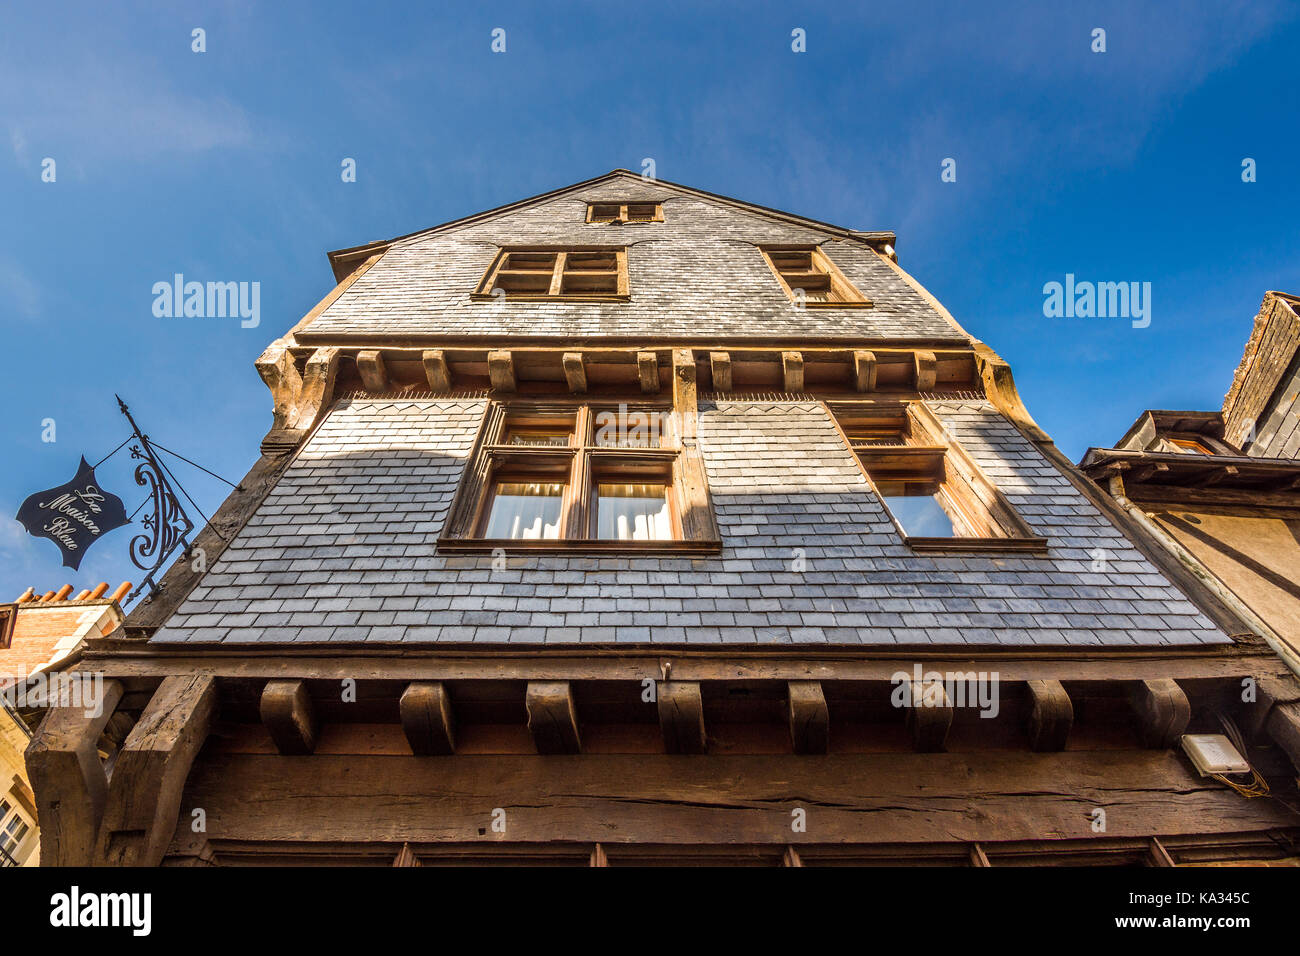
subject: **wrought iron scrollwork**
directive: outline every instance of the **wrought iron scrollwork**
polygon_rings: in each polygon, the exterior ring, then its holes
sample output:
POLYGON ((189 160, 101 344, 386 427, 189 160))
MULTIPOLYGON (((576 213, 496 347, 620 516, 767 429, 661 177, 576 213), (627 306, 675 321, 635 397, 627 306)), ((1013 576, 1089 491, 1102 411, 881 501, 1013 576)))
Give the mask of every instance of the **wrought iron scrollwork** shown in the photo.
POLYGON ((178 547, 189 548, 188 537, 195 527, 186 514, 168 479, 166 471, 155 454, 147 436, 141 433, 124 402, 119 398, 119 407, 130 423, 139 442, 131 446, 131 458, 141 461, 134 473, 136 484, 148 488, 150 511, 146 513, 141 522, 145 531, 131 540, 129 552, 132 562, 147 574, 132 592, 129 599, 135 598, 147 585, 153 591, 157 589, 154 576, 178 547))

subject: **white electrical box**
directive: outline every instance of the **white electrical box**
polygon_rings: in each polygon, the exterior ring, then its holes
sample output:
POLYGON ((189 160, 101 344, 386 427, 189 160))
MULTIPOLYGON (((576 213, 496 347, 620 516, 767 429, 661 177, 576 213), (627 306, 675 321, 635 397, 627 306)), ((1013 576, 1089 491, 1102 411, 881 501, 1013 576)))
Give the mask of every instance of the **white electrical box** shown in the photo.
POLYGON ((1202 777, 1214 774, 1242 774, 1250 772, 1250 765, 1238 751, 1226 735, 1219 734, 1188 734, 1181 737, 1181 745, 1202 777))

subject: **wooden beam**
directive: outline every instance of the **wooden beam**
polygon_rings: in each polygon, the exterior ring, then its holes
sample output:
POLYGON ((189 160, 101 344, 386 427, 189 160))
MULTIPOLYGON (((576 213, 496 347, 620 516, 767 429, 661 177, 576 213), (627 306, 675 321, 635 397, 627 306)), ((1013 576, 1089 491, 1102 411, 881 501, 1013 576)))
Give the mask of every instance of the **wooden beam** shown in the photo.
POLYGON ((732 390, 732 369, 730 356, 728 352, 717 351, 709 353, 710 359, 713 390, 720 392, 727 392, 732 390))
POLYGON ((694 440, 697 436, 698 416, 697 393, 697 371, 692 350, 688 349, 675 349, 672 356, 673 364, 673 407, 679 418, 681 438, 694 440))
POLYGON ((954 717, 954 709, 944 687, 938 684, 920 684, 909 680, 905 683, 911 695, 910 705, 906 709, 906 722, 915 751, 927 753, 941 752, 945 749, 947 736, 954 717))
POLYGON ((824 754, 828 752, 829 732, 829 714, 821 683, 817 681, 788 681, 787 685, 788 715, 794 752, 804 754, 824 754))
POLYGON ((1155 749, 1164 749, 1176 746, 1179 738, 1185 731, 1191 714, 1188 698, 1176 681, 1171 679, 1155 679, 1135 682, 1131 694, 1131 701, 1143 747, 1155 749))
POLYGON ((454 715, 450 697, 441 681, 418 681, 408 684, 398 701, 402 726, 407 740, 413 752, 418 755, 449 755, 455 753, 455 730, 454 715))
POLYGON ((332 402, 340 359, 340 350, 336 347, 322 347, 316 349, 308 359, 302 378, 302 386, 291 427, 297 429, 310 429, 321 412, 332 402))
POLYGON ((97 864, 113 866, 158 865, 176 828, 183 789, 193 761, 207 737, 216 708, 217 698, 215 681, 210 677, 172 677, 162 681, 116 758, 95 854, 97 864))
POLYGON ((787 845, 782 859, 782 867, 803 867, 804 865, 798 852, 793 845, 787 845))
POLYGON ((570 391, 576 393, 585 393, 587 389, 587 381, 582 352, 565 352, 562 357, 562 363, 564 372, 570 391))
POLYGON ((1149 842, 1148 859, 1150 865, 1156 867, 1175 867, 1176 863, 1157 837, 1152 837, 1149 842))
POLYGON ((378 350, 362 350, 357 353, 356 364, 364 386, 368 392, 384 392, 390 388, 390 382, 382 355, 378 350))
POLYGON ((858 392, 867 392, 874 391, 876 387, 877 369, 877 359, 874 351, 858 350, 853 352, 853 367, 855 387, 858 392))
POLYGON ((934 351, 919 350, 914 353, 915 387, 917 391, 929 391, 934 389, 937 377, 937 360, 934 351))
POLYGON ((589 867, 608 867, 609 865, 606 852, 601 843, 595 843, 589 859, 589 867))
POLYGON ((255 361, 255 368, 271 392, 273 401, 273 429, 282 429, 292 427, 291 423, 302 388, 302 378, 297 369, 293 355, 289 350, 278 345, 272 345, 255 361))
POLYGON ((260 717, 280 753, 284 755, 306 755, 314 752, 318 736, 318 724, 305 680, 271 680, 264 687, 260 700, 260 717))
POLYGON ((804 364, 802 352, 797 351, 783 351, 782 355, 783 387, 786 392, 804 392, 804 364))
POLYGON ((1227 478, 1236 477, 1240 472, 1236 466, 1228 465, 1221 467, 1213 467, 1193 479, 1193 483, 1199 487, 1210 487, 1218 484, 1227 478))
POLYGON ((672 754, 704 754, 707 750, 707 744, 700 683, 692 681, 658 681, 656 689, 656 695, 659 719, 666 752, 672 754))
POLYGON ((971 866, 979 868, 989 868, 991 865, 985 852, 982 848, 979 843, 973 843, 970 847, 969 854, 971 866))
POLYGON ((1276 702, 1270 709, 1263 728, 1267 734, 1289 757, 1298 774, 1300 774, 1300 702, 1276 702))
POLYGON ((425 373, 430 390, 434 392, 446 392, 451 390, 452 386, 451 374, 445 359, 443 350, 423 350, 422 355, 422 361, 425 373))
POLYGON ((123 695, 124 687, 119 681, 104 681, 99 711, 88 717, 84 707, 50 707, 26 750, 25 763, 34 793, 39 825, 41 863, 46 866, 87 866, 91 864, 98 830, 107 798, 107 776, 96 745, 123 695))
POLYGON ((1168 464, 1163 462, 1156 462, 1151 464, 1141 465, 1132 469, 1129 477, 1129 481, 1135 484, 1145 482, 1154 475, 1170 471, 1168 464))
POLYGON ((418 867, 422 865, 410 847, 408 843, 403 843, 392 864, 393 867, 418 867))
POLYGON ((578 721, 570 684, 566 681, 529 682, 526 693, 526 706, 528 726, 539 754, 571 754, 580 752, 581 746, 578 721))
POLYGON ((637 361, 640 386, 643 393, 657 393, 660 389, 660 382, 658 368, 657 353, 647 351, 637 352, 637 361))
POLYGON ((1064 750, 1073 723, 1073 705, 1060 680, 1031 680, 1026 685, 1031 701, 1031 707, 1028 726, 1031 748, 1036 752, 1048 752, 1064 750))
POLYGON ((517 382, 512 352, 508 350, 495 350, 489 351, 487 357, 491 386, 495 391, 514 392, 517 388, 517 382))
MULTIPOLYGON (((1064 681, 1132 681, 1159 677, 1240 684, 1241 678, 1292 680, 1291 670, 1260 640, 1229 643, 1154 647, 1097 645, 1083 659, 1069 647, 1039 647, 955 645, 846 647, 821 647, 815 655, 799 645, 718 646, 674 654, 674 677, 685 681, 728 680, 743 672, 747 679, 890 682, 900 668, 919 662, 936 671, 997 670, 1003 683, 1057 679, 1064 681)), ((649 666, 657 668, 663 652, 652 647, 594 648, 578 655, 572 648, 539 646, 525 653, 496 651, 489 655, 431 645, 392 646, 339 642, 328 647, 286 643, 260 645, 258 655, 241 654, 224 644, 158 644, 131 638, 89 639, 83 665, 112 679, 157 678, 177 674, 197 674, 232 679, 271 679, 290 673, 303 679, 338 680, 350 677, 407 683, 411 680, 641 680, 649 666)))
POLYGON ((1257 845, 1276 846, 1273 830, 1295 833, 1298 816, 1278 800, 1245 800, 1212 778, 1200 778, 1180 753, 1131 749, 1030 754, 1026 748, 955 753, 851 753, 812 757, 790 754, 711 756, 692 759, 663 754, 585 754, 579 759, 546 759, 530 754, 433 760, 402 754, 323 754, 295 762, 273 754, 228 754, 213 748, 196 765, 186 792, 187 805, 206 809, 208 833, 192 835, 188 826, 177 828, 177 847, 200 840, 266 842, 274 853, 298 840, 317 844, 409 841, 429 866, 429 845, 483 843, 485 808, 508 807, 510 843, 629 844, 754 843, 772 847, 778 856, 791 841, 791 809, 814 806, 807 834, 798 835, 799 851, 809 864, 810 844, 946 844, 965 860, 972 842, 987 846, 1025 839, 1046 851, 1068 846, 1084 850, 1105 840, 1131 840, 1140 853, 1152 834, 1179 839, 1179 847, 1223 840, 1237 846, 1248 833, 1257 845), (303 793, 321 793, 322 780, 329 786, 328 812, 305 815, 303 793), (1090 809, 1107 808, 1107 834, 1092 833, 1090 809))

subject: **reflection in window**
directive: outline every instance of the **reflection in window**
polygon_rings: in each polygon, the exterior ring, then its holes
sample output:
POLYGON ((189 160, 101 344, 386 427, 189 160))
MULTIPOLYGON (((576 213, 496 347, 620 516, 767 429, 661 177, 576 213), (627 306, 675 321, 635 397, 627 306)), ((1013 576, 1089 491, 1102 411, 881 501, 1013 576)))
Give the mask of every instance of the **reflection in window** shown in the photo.
POLYGON ((502 443, 515 446, 535 446, 566 447, 570 444, 571 434, 571 429, 559 428, 518 428, 510 427, 504 433, 502 443))
POLYGON ((12 859, 28 833, 29 827, 26 821, 11 806, 6 800, 0 800, 0 849, 12 859))
POLYGON ((659 484, 612 484, 600 483, 597 490, 597 537, 601 539, 632 540, 667 540, 673 538, 665 485, 659 484))
POLYGON ((497 484, 491 505, 491 509, 484 537, 518 539, 550 539, 559 537, 564 485, 560 483, 504 483, 497 484))
POLYGON ((956 537, 958 533, 951 516, 942 503, 938 482, 892 481, 881 481, 878 485, 881 496, 890 512, 902 527, 904 534, 910 537, 956 537))

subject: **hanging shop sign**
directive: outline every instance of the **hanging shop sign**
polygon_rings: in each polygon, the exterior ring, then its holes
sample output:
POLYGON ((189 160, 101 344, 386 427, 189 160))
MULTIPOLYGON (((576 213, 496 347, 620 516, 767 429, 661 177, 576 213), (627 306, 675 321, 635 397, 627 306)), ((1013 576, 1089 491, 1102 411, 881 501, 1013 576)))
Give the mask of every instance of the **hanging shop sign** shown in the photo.
POLYGON ((77 474, 67 483, 29 496, 18 510, 17 519, 31 535, 52 540, 62 551, 64 566, 77 570, 87 549, 107 533, 130 522, 121 499, 100 487, 93 468, 82 456, 77 474))

